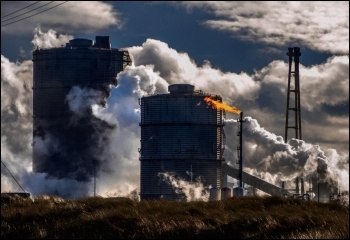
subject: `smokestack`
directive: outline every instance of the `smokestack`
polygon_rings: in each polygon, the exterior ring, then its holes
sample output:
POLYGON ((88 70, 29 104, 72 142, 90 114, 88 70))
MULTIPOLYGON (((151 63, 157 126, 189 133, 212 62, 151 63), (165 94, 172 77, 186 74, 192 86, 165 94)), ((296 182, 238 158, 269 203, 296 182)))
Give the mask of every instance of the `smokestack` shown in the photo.
POLYGON ((301 194, 305 194, 304 187, 304 179, 302 178, 300 179, 301 183, 301 194))
POLYGON ((296 191, 295 189, 296 193, 297 194, 301 193, 299 191, 299 178, 297 177, 295 181, 296 181, 296 191))
POLYGON ((242 153, 242 148, 243 150, 242 141, 242 133, 243 129, 242 125, 243 121, 243 112, 240 112, 240 117, 239 121, 240 125, 240 137, 239 141, 240 147, 240 153, 239 158, 240 156, 239 163, 239 188, 242 189, 243 189, 243 170, 242 153))
POLYGON ((285 189, 285 181, 282 181, 281 186, 282 189, 285 189))

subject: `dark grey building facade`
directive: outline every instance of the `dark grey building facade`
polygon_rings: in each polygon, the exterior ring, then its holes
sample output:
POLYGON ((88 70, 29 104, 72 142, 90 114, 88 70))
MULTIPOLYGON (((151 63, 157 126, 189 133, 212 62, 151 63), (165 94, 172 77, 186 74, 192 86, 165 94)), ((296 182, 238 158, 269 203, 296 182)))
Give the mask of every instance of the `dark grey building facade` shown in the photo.
POLYGON ((222 101, 221 96, 208 94, 201 91, 195 91, 193 85, 185 84, 175 84, 168 87, 170 94, 159 94, 140 98, 141 112, 141 148, 139 149, 140 155, 140 196, 141 200, 146 199, 164 199, 179 200, 184 199, 184 195, 176 193, 170 184, 166 181, 162 180, 161 173, 167 173, 171 174, 175 177, 183 179, 188 182, 195 182, 199 177, 204 186, 220 189, 221 185, 221 166, 223 158, 225 136, 223 130, 224 122, 223 120, 225 112, 222 110, 214 109, 205 102, 204 98, 209 96, 218 101, 222 101))
POLYGON ((50 176, 58 178, 69 178, 87 182, 93 175, 100 163, 98 159, 102 149, 98 147, 104 140, 100 135, 105 131, 109 131, 112 127, 92 115, 91 111, 85 110, 78 119, 69 108, 66 96, 74 86, 96 90, 100 93, 97 100, 102 106, 109 94, 110 85, 117 85, 117 74, 132 62, 127 51, 112 48, 108 36, 96 36, 96 41, 88 39, 72 39, 64 46, 48 49, 36 49, 33 53, 33 166, 33 172, 46 173, 50 176), (44 142, 50 138, 50 143, 45 152, 35 139, 40 139, 44 142))

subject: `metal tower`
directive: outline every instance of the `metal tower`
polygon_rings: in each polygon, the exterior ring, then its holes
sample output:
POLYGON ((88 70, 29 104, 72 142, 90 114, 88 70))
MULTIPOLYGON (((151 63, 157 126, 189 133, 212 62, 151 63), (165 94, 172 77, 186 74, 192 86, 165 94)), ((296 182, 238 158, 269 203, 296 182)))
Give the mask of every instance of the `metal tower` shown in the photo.
POLYGON ((295 129, 295 139, 302 139, 301 126, 300 103, 299 67, 299 57, 301 56, 300 49, 301 48, 295 47, 293 48, 288 48, 287 54, 289 57, 289 69, 288 78, 287 101, 286 115, 285 136, 285 142, 287 142, 288 133, 288 129, 295 129), (294 111, 294 124, 289 122, 289 111, 294 111), (293 76, 294 78, 294 83, 290 83, 293 76), (294 71, 293 68, 293 56, 294 58, 294 71), (294 105, 293 103, 294 100, 294 105))
POLYGON ((243 196, 244 195, 243 186, 243 160, 242 155, 243 143, 243 139, 242 141, 243 136, 242 131, 243 133, 243 127, 242 125, 245 120, 243 120, 243 112, 240 112, 240 117, 237 121, 239 130, 237 134, 239 137, 239 145, 237 148, 237 152, 238 158, 237 162, 239 165, 239 170, 238 174, 239 182, 239 188, 238 192, 239 196, 243 196))

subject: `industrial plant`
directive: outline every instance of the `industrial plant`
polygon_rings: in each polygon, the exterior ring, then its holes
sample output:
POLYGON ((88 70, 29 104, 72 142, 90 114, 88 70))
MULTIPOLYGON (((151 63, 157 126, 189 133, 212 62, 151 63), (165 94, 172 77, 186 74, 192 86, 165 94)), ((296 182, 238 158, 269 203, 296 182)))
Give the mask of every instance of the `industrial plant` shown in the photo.
MULTIPOLYGON (((244 196, 247 188, 251 189, 250 194, 255 195, 257 189, 267 194, 298 198, 306 200, 312 199, 326 201, 335 197, 340 198, 340 193, 337 187, 337 183, 326 180, 326 165, 318 162, 317 178, 308 179, 308 189, 305 188, 305 180, 302 175, 296 177, 293 183, 294 187, 286 190, 284 181, 280 186, 274 185, 243 171, 242 123, 244 125, 243 114, 238 109, 223 104, 221 96, 195 90, 195 86, 187 84, 173 84, 168 87, 169 93, 142 97, 140 101, 141 111, 141 148, 139 149, 141 170, 140 185, 140 199, 183 199, 185 194, 177 192, 170 182, 162 178, 162 174, 169 173, 188 182, 198 179, 210 190, 210 199, 218 200, 233 196, 244 196), (241 115, 237 121, 239 128, 237 134, 239 143, 237 147, 237 159, 238 169, 226 162, 223 156, 225 148, 225 138, 224 127, 225 109, 241 115), (229 188, 227 180, 228 176, 238 180, 239 186, 229 188)), ((285 135, 285 140, 287 143, 288 129, 295 129, 295 139, 301 139, 300 89, 299 76, 299 67, 300 47, 288 48, 289 64, 287 95, 287 105, 285 135), (293 119, 288 118, 294 113, 293 119)))
POLYGON ((188 84, 173 84, 168 87, 169 93, 142 97, 140 101, 141 111, 141 135, 140 162, 141 166, 140 189, 141 200, 146 199, 183 199, 185 195, 177 193, 170 183, 164 180, 160 174, 165 173, 173 173, 177 178, 181 178, 188 182, 192 182, 198 179, 210 190, 210 198, 216 200, 221 199, 221 195, 229 198, 233 193, 227 186, 227 175, 240 180, 241 186, 236 189, 235 193, 243 196, 242 181, 267 193, 283 195, 289 191, 268 183, 258 178, 243 172, 227 164, 223 156, 225 144, 224 121, 226 110, 209 106, 205 100, 209 98, 220 104, 222 100, 221 96, 203 92, 199 90, 194 90, 195 86, 188 84))
POLYGON ((180 199, 185 197, 181 194, 177 194, 170 184, 162 180, 161 173, 174 173, 176 177, 182 178, 189 182, 194 182, 198 177, 206 185, 219 189, 221 186, 221 167, 224 148, 225 136, 223 130, 224 123, 223 121, 224 111, 211 108, 205 103, 204 98, 209 96, 220 102, 222 97, 216 95, 212 95, 201 91, 194 91, 194 86, 187 84, 174 84, 169 86, 169 94, 160 94, 140 98, 141 114, 141 148, 139 149, 140 155, 141 174, 140 181, 140 195, 141 199, 180 199))
MULTIPOLYGON (((296 177, 294 189, 286 189, 283 181, 279 187, 243 171, 244 162, 242 160, 243 113, 235 108, 228 108, 241 116, 237 123, 240 128, 237 133, 239 144, 237 148, 239 169, 234 167, 226 162, 223 156, 226 143, 224 128, 226 110, 223 105, 221 96, 211 93, 206 93, 189 84, 173 84, 168 86, 168 93, 144 96, 139 99, 141 118, 139 122, 141 133, 139 153, 140 167, 140 200, 154 199, 185 200, 186 196, 177 190, 164 178, 165 174, 171 174, 174 178, 181 179, 189 183, 200 182, 210 190, 210 199, 218 200, 233 196, 244 196, 246 185, 253 189, 252 194, 257 189, 271 195, 291 196, 308 200, 312 192, 315 199, 320 199, 320 189, 326 198, 338 191, 334 183, 330 183, 325 180, 326 166, 318 166, 318 179, 309 179, 309 189, 305 189, 303 176, 296 177), (227 180, 228 176, 238 180, 240 185, 235 188, 229 185, 227 180), (216 103, 219 107, 209 106, 216 103)), ((98 157, 103 149, 99 146, 103 145, 103 132, 107 132, 114 127, 94 116, 89 109, 80 109, 80 114, 73 112, 69 105, 67 98, 73 87, 90 89, 100 93, 95 97, 100 105, 104 106, 109 95, 110 85, 117 85, 117 74, 132 63, 128 51, 112 48, 108 36, 96 36, 96 41, 80 38, 71 40, 61 47, 46 49, 36 49, 33 54, 33 172, 46 173, 49 177, 74 179, 78 181, 90 181, 100 166, 98 157)), ((295 138, 301 139, 299 71, 300 48, 289 48, 289 65, 287 105, 285 133, 286 142, 288 129, 294 129, 296 134, 295 138), (290 111, 295 114, 294 120, 289 121, 290 111), (293 76, 295 81, 291 82, 293 76)))
POLYGON ((81 181, 88 181, 99 167, 98 156, 101 150, 97 146, 97 142, 102 140, 98 138, 99 133, 105 131, 112 127, 95 117, 87 110, 79 116, 74 115, 69 106, 66 97, 73 87, 77 86, 98 91, 100 95, 98 99, 102 105, 109 94, 109 84, 117 85, 116 77, 131 61, 127 51, 112 48, 108 36, 96 36, 96 41, 79 38, 71 40, 61 47, 46 49, 36 49, 33 54, 33 171, 39 173, 46 173, 50 176, 57 178, 69 178, 81 181), (40 142, 50 142, 50 149, 42 149, 40 142))

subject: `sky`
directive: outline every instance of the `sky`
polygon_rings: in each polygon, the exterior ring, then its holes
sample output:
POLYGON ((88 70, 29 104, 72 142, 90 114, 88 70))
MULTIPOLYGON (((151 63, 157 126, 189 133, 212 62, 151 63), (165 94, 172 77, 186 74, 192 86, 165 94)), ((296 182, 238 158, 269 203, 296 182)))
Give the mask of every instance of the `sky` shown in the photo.
MULTIPOLYGON (((83 183, 68 179, 61 180, 48 178, 43 174, 33 173, 31 169, 32 135, 32 52, 36 47, 46 48, 59 47, 74 38, 86 38, 94 40, 96 36, 109 36, 113 48, 128 49, 134 63, 118 75, 118 86, 112 86, 107 107, 99 106, 83 92, 91 89, 79 89, 71 92, 78 103, 71 102, 73 111, 79 111, 80 103, 88 103, 96 117, 119 126, 109 135, 109 143, 103 150, 110 160, 104 162, 98 174, 97 193, 102 196, 128 195, 133 196, 139 191, 139 156, 137 150, 140 146, 140 114, 138 100, 142 96, 159 93, 167 93, 168 84, 185 83, 194 85, 197 90, 220 95, 227 105, 236 107, 244 113, 243 158, 245 171, 277 185, 282 181, 290 181, 301 174, 306 178, 315 177, 317 164, 320 160, 326 164, 328 177, 338 182, 341 189, 349 191, 349 1, 292 2, 266 1, 203 1, 170 2, 134 1, 100 2, 91 1, 19 2, 1 1, 1 187, 2 191, 22 191, 7 170, 32 194, 57 194, 71 196, 92 195, 92 183, 83 183), (302 140, 294 139, 293 132, 288 132, 288 143, 284 141, 286 114, 288 70, 288 57, 286 53, 289 47, 299 47, 301 52, 300 63, 300 84, 302 140)), ((228 163, 236 167, 237 127, 237 114, 227 112, 225 130, 226 135, 225 158, 228 163)), ((43 142, 42 146, 49 149, 50 142, 43 142)))

